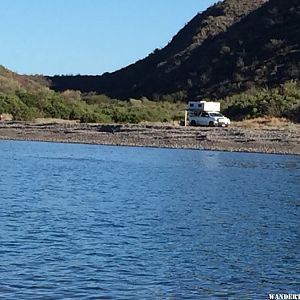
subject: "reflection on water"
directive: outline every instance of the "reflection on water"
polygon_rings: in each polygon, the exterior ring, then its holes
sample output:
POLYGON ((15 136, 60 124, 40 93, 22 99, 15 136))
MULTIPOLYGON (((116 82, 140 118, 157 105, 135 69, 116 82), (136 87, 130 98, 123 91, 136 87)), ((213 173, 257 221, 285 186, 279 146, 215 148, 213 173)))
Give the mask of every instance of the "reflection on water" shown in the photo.
POLYGON ((269 292, 280 292, 299 293, 300 279, 299 266, 300 158, 296 156, 287 156, 197 151, 110 147, 20 142, 0 142, 0 161, 1 165, 0 188, 0 251, 1 255, 0 274, 0 298, 7 299, 200 299, 266 299, 269 292))

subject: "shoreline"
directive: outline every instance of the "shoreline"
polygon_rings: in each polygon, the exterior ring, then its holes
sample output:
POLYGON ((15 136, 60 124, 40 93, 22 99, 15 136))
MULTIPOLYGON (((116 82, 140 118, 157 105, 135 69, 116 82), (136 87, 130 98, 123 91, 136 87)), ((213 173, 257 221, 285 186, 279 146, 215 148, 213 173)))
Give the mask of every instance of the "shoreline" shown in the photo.
POLYGON ((221 128, 199 127, 185 127, 169 125, 141 124, 91 124, 69 123, 48 123, 14 122, 0 122, 0 140, 11 140, 67 143, 121 146, 164 148, 217 151, 236 152, 277 154, 288 155, 300 155, 300 130, 297 128, 266 128, 262 129, 235 127, 221 128))

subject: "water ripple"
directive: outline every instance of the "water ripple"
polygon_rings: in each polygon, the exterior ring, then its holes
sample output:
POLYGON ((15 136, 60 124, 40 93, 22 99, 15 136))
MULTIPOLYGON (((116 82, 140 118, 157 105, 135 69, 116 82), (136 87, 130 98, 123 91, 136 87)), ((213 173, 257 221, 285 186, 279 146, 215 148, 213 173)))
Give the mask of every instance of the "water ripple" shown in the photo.
POLYGON ((0 191, 1 195, 0 212, 0 299, 200 299, 266 299, 268 293, 281 291, 299 293, 300 279, 299 265, 300 169, 299 157, 287 156, 155 149, 127 148, 2 141, 0 145, 0 191))

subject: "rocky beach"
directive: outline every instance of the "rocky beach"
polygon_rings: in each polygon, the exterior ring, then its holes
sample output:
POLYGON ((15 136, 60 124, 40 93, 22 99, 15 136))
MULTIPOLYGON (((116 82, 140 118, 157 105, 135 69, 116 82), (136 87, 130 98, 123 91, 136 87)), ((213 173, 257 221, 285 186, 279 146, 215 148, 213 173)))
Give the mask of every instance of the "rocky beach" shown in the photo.
POLYGON ((91 124, 69 123, 60 123, 44 122, 40 123, 16 122, 0 122, 0 139, 5 140, 14 140, 37 141, 109 145, 172 148, 225 151, 236 152, 248 152, 286 154, 293 154, 300 155, 300 131, 297 125, 290 127, 277 128, 273 127, 265 128, 245 128, 237 126, 226 128, 188 127, 159 124, 140 124, 136 125, 130 124, 91 124))

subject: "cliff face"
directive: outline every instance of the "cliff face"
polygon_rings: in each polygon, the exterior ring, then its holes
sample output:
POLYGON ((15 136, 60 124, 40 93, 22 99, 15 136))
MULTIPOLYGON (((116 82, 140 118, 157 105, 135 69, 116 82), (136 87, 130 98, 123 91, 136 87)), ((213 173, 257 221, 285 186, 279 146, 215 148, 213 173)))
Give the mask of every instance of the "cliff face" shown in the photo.
POLYGON ((113 97, 125 98, 146 96, 153 99, 163 95, 185 91, 189 98, 202 97, 219 97, 235 93, 256 86, 273 86, 291 79, 298 79, 300 70, 300 49, 298 40, 300 36, 300 0, 226 0, 216 4, 192 19, 171 41, 165 48, 155 51, 144 59, 113 73, 107 73, 101 76, 61 76, 51 77, 52 87, 57 90, 76 89, 85 92, 93 91, 106 94, 113 97))

